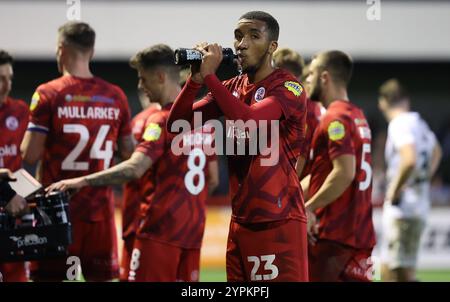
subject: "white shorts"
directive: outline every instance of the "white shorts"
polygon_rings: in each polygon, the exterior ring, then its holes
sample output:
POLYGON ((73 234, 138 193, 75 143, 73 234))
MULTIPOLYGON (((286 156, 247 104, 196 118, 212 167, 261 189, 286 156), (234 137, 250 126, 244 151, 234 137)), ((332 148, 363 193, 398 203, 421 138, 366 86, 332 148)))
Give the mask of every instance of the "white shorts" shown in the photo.
POLYGON ((383 215, 383 225, 381 245, 381 261, 391 269, 402 268, 415 268, 417 264, 418 254, 421 237, 425 227, 425 223, 424 219, 416 217, 412 218, 395 218, 390 215, 383 215))

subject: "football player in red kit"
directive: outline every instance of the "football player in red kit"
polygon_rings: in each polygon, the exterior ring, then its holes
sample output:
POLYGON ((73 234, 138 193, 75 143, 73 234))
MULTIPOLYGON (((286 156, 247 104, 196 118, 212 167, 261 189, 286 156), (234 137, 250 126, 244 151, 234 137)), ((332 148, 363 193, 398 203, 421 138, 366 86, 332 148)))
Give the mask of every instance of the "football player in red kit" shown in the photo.
POLYGON ((204 121, 225 116, 227 125, 235 124, 226 130, 227 140, 240 144, 239 138, 245 137, 244 143, 251 148, 256 146, 248 143, 259 133, 264 132, 266 124, 270 124, 272 130, 279 126, 274 135, 268 135, 267 139, 272 148, 269 153, 264 147, 254 153, 237 155, 227 154, 230 177, 230 192, 232 199, 232 215, 229 232, 227 251, 227 280, 232 281, 308 281, 307 260, 306 219, 302 193, 295 169, 295 164, 305 137, 306 97, 303 88, 292 74, 281 69, 275 69, 272 65, 272 56, 278 45, 279 26, 275 18, 266 12, 254 11, 242 15, 234 31, 234 44, 242 74, 221 84, 215 73, 223 58, 222 47, 216 44, 201 43, 195 48, 203 54, 201 65, 191 64, 191 75, 171 110, 168 125, 170 131, 180 121, 193 121, 194 112, 201 112, 204 121), (204 83, 208 87, 209 95, 194 104, 195 96, 204 83), (250 130, 234 126, 238 120, 258 126, 249 126, 250 130), (273 155, 276 159, 271 162, 265 161, 273 155))
POLYGON ((162 108, 147 119, 142 141, 137 147, 131 158, 107 170, 83 177, 61 181, 50 186, 48 190, 78 189, 87 186, 102 186, 110 184, 119 184, 142 177, 150 169, 148 179, 153 185, 153 190, 147 197, 142 210, 130 263, 129 281, 199 281, 200 250, 205 224, 206 201, 210 184, 216 186, 218 181, 217 162, 205 154, 205 149, 212 148, 213 139, 211 132, 206 126, 183 135, 180 148, 185 151, 179 154, 171 144, 175 137, 166 131, 166 123, 170 108, 181 89, 179 85, 179 68, 173 63, 174 51, 166 45, 158 44, 138 53, 132 63, 138 71, 139 79, 150 100, 158 102, 162 108))
MULTIPOLYGON (((29 112, 27 104, 23 101, 14 99, 8 96, 11 90, 13 75, 13 58, 6 51, 0 50, 0 142, 0 168, 7 168, 12 171, 16 171, 22 167, 22 160, 19 148, 27 126, 29 112)), ((0 273, 2 273, 5 282, 27 282, 27 276, 24 262, 16 263, 0 263, 0 273)), ((17 195, 13 201, 16 205, 24 207, 26 203, 24 199, 17 195)))
MULTIPOLYGON (((130 125, 130 114, 126 96, 120 88, 93 75, 88 65, 94 53, 95 32, 88 24, 79 22, 69 22, 59 28, 57 55, 58 67, 63 76, 39 86, 33 96, 31 104, 31 119, 21 147, 24 160, 32 165, 41 159, 38 177, 45 186, 61 179, 80 176, 106 169, 112 165, 114 152, 118 150, 122 158, 128 158, 133 150, 130 125)), ((104 281, 118 278, 119 271, 116 230, 114 218, 114 205, 112 189, 106 186, 99 188, 86 188, 73 195, 69 204, 73 235, 73 242, 69 247, 69 254, 80 258, 83 275, 87 280, 104 281)), ((65 280, 67 270, 66 259, 38 261, 32 271, 32 277, 36 280, 65 280)))
POLYGON ((310 87, 310 97, 321 101, 327 109, 313 135, 312 146, 313 154, 309 192, 309 198, 306 203, 306 207, 310 214, 308 223, 310 236, 309 256, 310 281, 366 281, 370 280, 371 264, 370 256, 376 240, 372 220, 371 190, 372 185, 371 146, 371 132, 363 111, 348 100, 347 88, 352 72, 352 59, 346 54, 339 51, 328 51, 317 55, 311 63, 307 82, 310 87), (313 222, 316 217, 318 221, 318 226, 313 222))
MULTIPOLYGON (((151 172, 149 171, 140 179, 132 181, 125 184, 123 188, 122 222, 122 238, 124 242, 120 267, 120 281, 127 281, 129 273, 129 266, 139 219, 139 213, 141 205, 145 201, 145 197, 150 195, 153 190, 153 184, 148 179, 147 174, 151 172)), ((132 133, 136 144, 141 142, 143 133, 145 129, 146 121, 152 114, 160 110, 159 104, 154 103, 150 103, 139 113, 132 119, 131 123, 132 133)))
MULTIPOLYGON (((310 149, 313 133, 319 123, 320 118, 326 109, 316 100, 312 100, 308 98, 306 110, 307 111, 305 131, 305 138, 296 167, 299 178, 302 181, 305 177, 309 175, 311 167, 310 149)), ((305 72, 306 67, 303 59, 301 55, 293 50, 288 48, 280 48, 274 53, 273 60, 274 66, 280 68, 290 71, 303 84, 305 72)), ((306 93, 308 94, 308 90, 305 86, 306 93)), ((305 190, 304 192, 306 196, 305 190)))

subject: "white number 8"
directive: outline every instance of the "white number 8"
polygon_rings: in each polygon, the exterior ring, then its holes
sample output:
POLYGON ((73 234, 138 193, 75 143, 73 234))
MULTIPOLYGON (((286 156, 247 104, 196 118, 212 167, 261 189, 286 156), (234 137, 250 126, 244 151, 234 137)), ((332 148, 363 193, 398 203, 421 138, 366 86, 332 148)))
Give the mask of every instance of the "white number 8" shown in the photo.
POLYGON ((198 195, 203 189, 205 185, 205 175, 203 171, 206 163, 206 157, 203 151, 199 148, 195 148, 190 151, 187 164, 189 170, 186 174, 184 180, 185 185, 187 190, 193 195, 198 195), (197 185, 194 184, 194 178, 197 174, 199 178, 197 185), (195 162, 198 157, 199 161, 197 166, 195 162))

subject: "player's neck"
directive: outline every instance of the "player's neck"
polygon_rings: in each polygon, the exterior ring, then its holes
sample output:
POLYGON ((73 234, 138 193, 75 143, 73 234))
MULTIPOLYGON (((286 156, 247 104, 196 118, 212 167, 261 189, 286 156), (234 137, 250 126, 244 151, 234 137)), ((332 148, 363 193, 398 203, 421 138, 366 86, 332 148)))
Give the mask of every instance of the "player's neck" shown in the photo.
POLYGON ((329 95, 329 96, 326 101, 326 102, 328 105, 335 101, 339 101, 337 100, 343 101, 347 101, 348 103, 349 99, 348 97, 347 90, 344 88, 335 88, 337 89, 333 89, 329 95))
POLYGON ((0 97, 0 107, 6 102, 7 96, 3 97, 0 97))
POLYGON ((164 92, 160 102, 160 104, 162 107, 166 105, 174 102, 181 91, 181 87, 177 84, 174 83, 167 87, 167 88, 164 92))
POLYGON ((408 110, 407 108, 399 107, 395 107, 391 109, 387 112, 387 114, 388 120, 391 121, 400 115, 405 114, 403 113, 408 112, 408 110))
POLYGON ((71 62, 63 67, 63 75, 68 75, 80 78, 91 78, 94 76, 91 72, 89 67, 89 63, 83 62, 71 62))
POLYGON ((249 81, 249 83, 257 83, 261 81, 267 77, 275 70, 271 65, 272 64, 265 63, 263 64, 262 64, 260 68, 259 68, 254 72, 248 72, 247 74, 249 81))

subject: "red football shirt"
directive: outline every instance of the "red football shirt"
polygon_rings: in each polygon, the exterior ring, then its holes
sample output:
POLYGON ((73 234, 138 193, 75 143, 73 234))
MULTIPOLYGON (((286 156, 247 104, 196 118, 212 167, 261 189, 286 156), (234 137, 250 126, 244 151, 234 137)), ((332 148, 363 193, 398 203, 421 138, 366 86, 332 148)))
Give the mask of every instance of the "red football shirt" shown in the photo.
POLYGON ((322 107, 318 102, 307 99, 307 111, 306 122, 305 141, 302 150, 304 152, 300 153, 305 157, 305 164, 301 175, 300 180, 309 174, 310 174, 312 161, 311 154, 311 146, 313 134, 319 123, 320 118, 322 114, 322 107))
MULTIPOLYGON (((124 185, 122 213, 122 237, 125 238, 132 234, 136 233, 139 220, 139 211, 141 203, 145 201, 145 196, 149 196, 154 189, 153 183, 150 180, 149 176, 152 170, 150 168, 139 180, 131 181, 124 185)), ((132 120, 131 123, 132 134, 137 142, 141 141, 143 133, 145 129, 147 119, 155 112, 159 111, 158 107, 154 106, 150 106, 136 115, 132 120)))
MULTIPOLYGON (((33 96, 31 107, 31 120, 28 127, 28 131, 39 131, 47 134, 45 149, 42 160, 42 166, 39 172, 40 180, 45 186, 62 179, 77 177, 86 175, 106 169, 112 165, 113 155, 119 137, 131 134, 130 123, 130 113, 126 96, 120 88, 97 77, 85 79, 71 76, 64 76, 39 86, 33 96)), ((113 215, 112 187, 103 186, 101 187, 87 187, 74 194, 70 201, 70 211, 72 219, 95 221, 105 219, 113 215)))
POLYGON ((188 132, 176 137, 166 130, 167 118, 172 104, 168 104, 160 111, 151 115, 147 121, 147 125, 143 135, 143 139, 136 149, 152 159, 153 163, 149 180, 154 184, 154 190, 147 199, 146 206, 141 214, 143 218, 140 223, 137 236, 160 241, 184 248, 200 248, 203 236, 205 221, 206 201, 208 192, 207 188, 208 162, 213 158, 204 154, 206 149, 211 150, 213 143, 213 135, 210 129, 206 126, 192 132, 188 132), (182 154, 177 154, 172 147, 172 141, 181 138, 178 145, 181 150, 188 149, 182 154))
MULTIPOLYGON (((277 69, 259 83, 250 83, 246 74, 236 77, 224 82, 225 87, 242 102, 251 105, 266 98, 271 98, 277 101, 282 109, 283 116, 279 123, 279 130, 276 134, 279 140, 278 151, 278 163, 265 166, 261 163, 273 155, 263 155, 267 149, 263 152, 259 151, 253 155, 249 152, 244 155, 227 155, 230 177, 230 190, 232 198, 232 219, 241 223, 255 223, 277 221, 287 219, 295 219, 306 221, 303 196, 295 169, 295 165, 305 139, 306 107, 306 96, 303 88, 292 74, 281 69, 277 69)), ((226 138, 235 140, 239 137, 257 135, 255 131, 244 132, 229 126, 227 121, 226 138)), ((268 139, 268 146, 273 146, 274 139, 269 134, 268 139)), ((210 94, 206 97, 212 100, 214 96, 210 94)), ((268 129, 266 133, 270 134, 272 129, 268 129)), ((234 153, 237 154, 237 146, 234 153)))
POLYGON ((319 221, 319 238, 333 240, 357 248, 372 248, 375 243, 375 236, 372 218, 372 206, 371 202, 372 180, 371 155, 371 133, 363 111, 350 102, 337 100, 333 102, 327 109, 326 113, 321 119, 318 127, 314 133, 312 144, 313 160, 311 167, 310 197, 317 192, 332 169, 332 160, 342 155, 349 154, 354 155, 356 159, 356 172, 354 180, 340 197, 325 207, 317 210, 316 214, 319 221))
POLYGON ((14 172, 22 167, 22 159, 20 153, 20 145, 27 127, 29 116, 29 110, 27 104, 21 100, 17 100, 7 97, 4 103, 0 105, 0 168, 7 168, 14 172))

